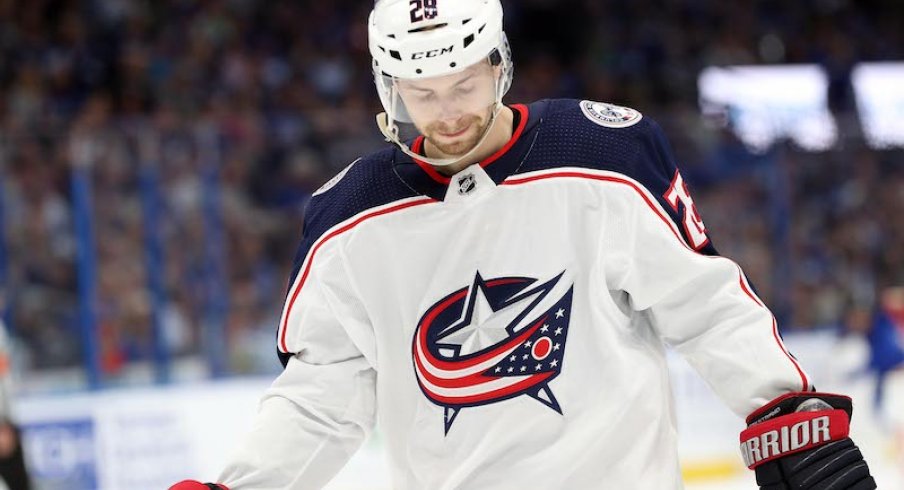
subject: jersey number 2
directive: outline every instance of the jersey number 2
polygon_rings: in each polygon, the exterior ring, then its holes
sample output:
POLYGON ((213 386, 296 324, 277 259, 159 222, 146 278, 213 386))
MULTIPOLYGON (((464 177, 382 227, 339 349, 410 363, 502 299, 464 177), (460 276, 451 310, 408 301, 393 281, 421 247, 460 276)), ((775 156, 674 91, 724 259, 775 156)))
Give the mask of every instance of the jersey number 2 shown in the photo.
POLYGON ((709 240, 706 234, 706 229, 685 183, 677 170, 668 191, 663 196, 675 211, 679 212, 679 202, 683 205, 682 223, 687 237, 692 248, 698 250, 705 246, 709 240))

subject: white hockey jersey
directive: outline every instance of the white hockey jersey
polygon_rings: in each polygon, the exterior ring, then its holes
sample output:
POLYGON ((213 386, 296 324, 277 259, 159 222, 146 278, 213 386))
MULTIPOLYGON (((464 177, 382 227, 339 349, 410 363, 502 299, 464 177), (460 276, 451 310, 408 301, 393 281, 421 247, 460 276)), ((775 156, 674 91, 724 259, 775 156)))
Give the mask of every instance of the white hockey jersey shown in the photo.
POLYGON ((808 378, 782 344, 774 319, 733 261, 717 256, 658 125, 631 109, 587 101, 557 100, 511 106, 518 116, 512 140, 497 153, 449 178, 392 148, 356 161, 316 193, 307 210, 303 238, 277 336, 279 354, 286 367, 263 398, 252 432, 220 478, 232 489, 322 489, 377 425, 386 440, 395 490, 503 489, 682 489, 676 445, 677 438, 664 345, 671 345, 691 363, 732 410, 743 417, 782 393, 809 389, 808 378))

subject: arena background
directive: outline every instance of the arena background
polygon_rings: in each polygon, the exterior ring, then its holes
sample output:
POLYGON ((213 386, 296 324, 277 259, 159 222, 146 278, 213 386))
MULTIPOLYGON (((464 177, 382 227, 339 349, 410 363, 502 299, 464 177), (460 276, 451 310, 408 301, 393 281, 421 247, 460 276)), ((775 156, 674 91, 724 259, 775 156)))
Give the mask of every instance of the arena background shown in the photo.
MULTIPOLYGON (((186 476, 212 479, 238 437, 249 427, 256 399, 280 368, 274 350, 275 331, 306 202, 315 189, 360 155, 385 145, 373 121, 379 106, 372 83, 365 25, 371 1, 237 0, 95 1, 0 0, 0 306, 10 341, 14 418, 23 425, 28 461, 40 489, 159 488, 186 476)), ((802 0, 797 2, 684 0, 587 1, 522 0, 505 2, 507 30, 515 56, 515 81, 507 103, 566 96, 631 106, 664 126, 716 248, 739 262, 780 321, 782 333, 822 389, 837 389, 857 396, 854 429, 884 488, 904 490, 904 349, 904 5, 899 1, 802 0)), ((755 488, 734 450, 741 422, 720 405, 691 370, 673 359, 687 488, 755 488)), ((330 488, 390 488, 376 436, 330 488)))

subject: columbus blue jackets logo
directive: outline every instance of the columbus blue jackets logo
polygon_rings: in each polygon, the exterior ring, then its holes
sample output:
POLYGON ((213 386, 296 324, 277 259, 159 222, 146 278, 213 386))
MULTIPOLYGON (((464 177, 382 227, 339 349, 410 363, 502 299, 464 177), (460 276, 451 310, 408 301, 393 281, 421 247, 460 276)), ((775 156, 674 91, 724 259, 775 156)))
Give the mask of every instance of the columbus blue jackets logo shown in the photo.
POLYGON ((588 119, 597 124, 604 127, 615 128, 623 128, 631 126, 638 123, 642 118, 642 114, 636 110, 626 107, 604 103, 585 100, 580 102, 581 110, 588 119))
POLYGON ((422 392, 432 403, 445 408, 445 432, 448 433, 461 409, 500 402, 524 395, 531 397, 560 414, 562 410, 548 384, 561 373, 570 320, 573 286, 563 279, 564 272, 546 282, 524 277, 506 277, 484 280, 478 271, 471 285, 455 291, 428 308, 418 323, 414 336, 412 350, 416 375, 422 392))

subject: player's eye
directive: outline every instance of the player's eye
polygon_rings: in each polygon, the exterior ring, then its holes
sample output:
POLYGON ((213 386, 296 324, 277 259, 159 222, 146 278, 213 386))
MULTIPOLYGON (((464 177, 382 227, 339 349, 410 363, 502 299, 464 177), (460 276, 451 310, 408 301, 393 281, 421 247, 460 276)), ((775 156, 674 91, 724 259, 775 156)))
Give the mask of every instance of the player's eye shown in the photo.
POLYGON ((460 95, 467 95, 473 92, 475 90, 474 89, 473 85, 467 85, 463 86, 458 86, 456 89, 456 93, 460 95))
POLYGON ((436 96, 435 93, 431 92, 422 92, 417 95, 416 94, 416 99, 421 102, 430 102, 434 100, 436 96))

